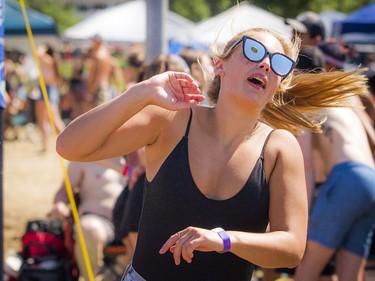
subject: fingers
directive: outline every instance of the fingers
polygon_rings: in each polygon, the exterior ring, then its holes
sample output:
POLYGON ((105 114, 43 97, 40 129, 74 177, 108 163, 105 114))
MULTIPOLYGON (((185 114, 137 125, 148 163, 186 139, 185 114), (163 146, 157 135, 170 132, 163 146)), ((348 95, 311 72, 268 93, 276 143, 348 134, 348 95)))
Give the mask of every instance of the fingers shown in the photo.
POLYGON ((182 72, 171 72, 176 78, 177 79, 182 79, 186 80, 190 82, 194 82, 194 80, 189 74, 182 72))
POLYGON ((201 92, 199 87, 197 84, 190 75, 183 73, 170 72, 169 75, 169 81, 173 89, 176 93, 180 93, 180 92, 185 95, 200 95, 201 97, 201 92))
POLYGON ((186 262, 191 263, 192 261, 194 248, 190 244, 194 237, 195 236, 191 236, 190 233, 183 235, 180 232, 180 237, 173 247, 172 245, 171 249, 170 249, 173 254, 176 266, 177 264, 178 266, 181 262, 181 256, 186 262))
POLYGON ((167 252, 171 247, 175 245, 176 242, 180 239, 181 235, 178 231, 177 233, 171 236, 161 248, 159 251, 160 254, 163 254, 167 252))
POLYGON ((169 250, 173 255, 176 266, 181 263, 181 256, 186 262, 191 263, 194 256, 193 252, 195 248, 194 244, 194 240, 198 238, 198 237, 193 231, 189 231, 189 229, 185 229, 176 233, 170 237, 167 241, 162 247, 158 253, 163 254, 169 250))
POLYGON ((202 95, 199 87, 192 77, 186 73, 174 72, 169 71, 165 73, 159 74, 150 78, 147 83, 148 87, 147 88, 150 93, 154 93, 155 98, 152 102, 158 105, 167 109, 173 110, 177 110, 186 109, 197 105, 205 99, 204 95, 202 95))
POLYGON ((198 86, 194 81, 189 81, 180 79, 176 81, 178 83, 171 84, 172 86, 172 91, 174 95, 175 99, 174 98, 175 103, 187 104, 188 105, 192 106, 204 101, 205 97, 202 95, 200 90, 198 86))

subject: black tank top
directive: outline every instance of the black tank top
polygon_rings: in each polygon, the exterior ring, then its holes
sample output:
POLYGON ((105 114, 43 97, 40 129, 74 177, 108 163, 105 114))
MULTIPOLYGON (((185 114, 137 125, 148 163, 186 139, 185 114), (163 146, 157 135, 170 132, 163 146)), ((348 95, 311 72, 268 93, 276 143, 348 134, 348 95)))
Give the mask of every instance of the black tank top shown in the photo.
POLYGON ((265 232, 268 223, 269 195, 268 185, 266 181, 263 166, 263 156, 265 147, 270 135, 266 139, 260 156, 244 187, 234 196, 226 200, 221 201, 209 199, 201 193, 193 180, 189 166, 188 151, 188 137, 192 116, 191 112, 185 135, 164 162, 154 179, 150 182, 145 179, 145 192, 144 203, 139 227, 138 240, 133 261, 133 265, 136 271, 148 281, 160 280, 167 281, 229 281, 249 281, 252 275, 254 265, 243 259, 231 253, 203 252, 195 251, 193 261, 189 264, 182 260, 179 266, 175 266, 172 254, 168 252, 163 255, 158 254, 160 248, 172 234, 189 226, 211 229, 217 227, 221 227, 225 229, 258 233, 265 232))

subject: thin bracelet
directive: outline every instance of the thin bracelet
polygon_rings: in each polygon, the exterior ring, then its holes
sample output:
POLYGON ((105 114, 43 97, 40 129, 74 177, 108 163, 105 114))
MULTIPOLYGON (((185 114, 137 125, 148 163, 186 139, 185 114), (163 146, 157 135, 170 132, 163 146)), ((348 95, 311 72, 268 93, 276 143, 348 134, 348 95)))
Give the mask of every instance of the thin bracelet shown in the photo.
POLYGON ((222 252, 221 253, 229 252, 231 248, 231 241, 229 236, 223 228, 219 227, 212 229, 214 231, 219 235, 223 242, 224 248, 222 252))

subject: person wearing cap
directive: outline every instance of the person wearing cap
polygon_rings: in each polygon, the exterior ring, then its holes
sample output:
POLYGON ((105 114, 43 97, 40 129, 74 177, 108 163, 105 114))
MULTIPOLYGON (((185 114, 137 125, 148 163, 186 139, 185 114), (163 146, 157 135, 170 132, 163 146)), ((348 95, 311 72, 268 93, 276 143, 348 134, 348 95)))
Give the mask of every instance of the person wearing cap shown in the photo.
POLYGON ((325 64, 324 55, 318 47, 319 44, 324 40, 325 36, 325 28, 323 23, 321 20, 319 15, 311 11, 307 11, 300 14, 294 19, 286 19, 286 23, 290 25, 293 30, 294 36, 299 36, 301 39, 301 47, 297 63, 296 68, 303 71, 309 71, 320 72, 324 68, 325 64))

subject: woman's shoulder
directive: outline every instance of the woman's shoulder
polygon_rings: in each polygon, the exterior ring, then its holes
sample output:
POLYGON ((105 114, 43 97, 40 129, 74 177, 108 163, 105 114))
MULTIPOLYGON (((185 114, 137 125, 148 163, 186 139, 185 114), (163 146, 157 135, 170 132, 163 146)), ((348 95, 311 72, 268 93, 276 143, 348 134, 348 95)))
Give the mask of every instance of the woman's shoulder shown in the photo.
POLYGON ((293 152, 301 150, 299 144, 295 135, 288 131, 283 129, 273 129, 275 130, 270 130, 267 147, 274 153, 293 152))
POLYGON ((259 122, 259 129, 262 133, 265 137, 266 136, 274 142, 283 142, 288 140, 289 139, 295 138, 295 137, 290 131, 283 129, 278 129, 274 128, 267 124, 262 122, 259 122))

